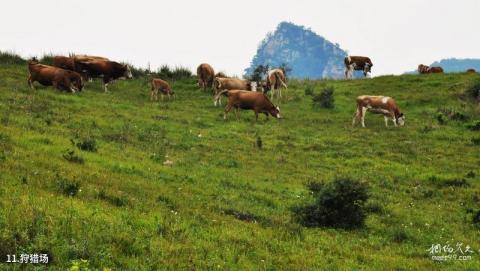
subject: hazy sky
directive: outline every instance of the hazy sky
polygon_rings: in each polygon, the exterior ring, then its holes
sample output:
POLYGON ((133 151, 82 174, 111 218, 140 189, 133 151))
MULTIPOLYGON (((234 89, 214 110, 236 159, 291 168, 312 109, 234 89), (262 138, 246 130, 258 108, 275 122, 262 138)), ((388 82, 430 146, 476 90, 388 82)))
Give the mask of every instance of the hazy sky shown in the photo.
POLYGON ((480 0, 366 0, 296 1, 244 0, 240 1, 226 0, 187 1, 183 0, 155 1, 139 0, 134 1, 90 0, 73 1, 63 0, 17 0, 2 2, 2 13, 0 17, 0 50, 10 50, 27 57, 47 53, 66 54, 73 52, 105 56, 118 61, 126 61, 145 68, 149 62, 154 69, 162 64, 186 66, 194 70, 201 61, 211 63, 216 70, 222 70, 230 74, 240 75, 250 62, 260 41, 282 21, 288 21, 311 28, 315 32, 333 42, 338 43, 352 55, 365 55, 371 57, 374 64, 373 75, 396 74, 415 69, 419 63, 429 64, 433 61, 448 57, 467 58, 480 58, 480 22, 477 17, 480 7, 480 0))

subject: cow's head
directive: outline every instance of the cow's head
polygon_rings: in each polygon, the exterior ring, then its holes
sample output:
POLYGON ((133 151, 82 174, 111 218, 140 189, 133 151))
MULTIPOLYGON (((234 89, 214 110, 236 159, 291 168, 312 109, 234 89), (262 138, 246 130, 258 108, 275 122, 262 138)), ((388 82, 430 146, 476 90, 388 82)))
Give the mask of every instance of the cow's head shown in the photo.
POLYGON ((83 77, 79 77, 77 78, 73 81, 73 85, 76 91, 82 91, 82 90, 84 86, 84 82, 82 78, 83 77))
POLYGON ((123 65, 123 66, 125 70, 124 74, 123 76, 128 79, 134 78, 133 77, 130 67, 126 64, 123 65))
POLYGON ((402 113, 401 113, 396 117, 396 121, 398 125, 403 126, 404 126, 405 122, 405 115, 402 113))
POLYGON ((367 62, 366 64, 365 62, 364 71, 364 76, 366 76, 368 75, 366 74, 371 72, 371 67, 373 66, 372 64, 367 62))
POLYGON ((273 116, 279 119, 281 118, 280 113, 280 109, 277 105, 277 107, 272 107, 274 108, 270 109, 269 113, 273 116))

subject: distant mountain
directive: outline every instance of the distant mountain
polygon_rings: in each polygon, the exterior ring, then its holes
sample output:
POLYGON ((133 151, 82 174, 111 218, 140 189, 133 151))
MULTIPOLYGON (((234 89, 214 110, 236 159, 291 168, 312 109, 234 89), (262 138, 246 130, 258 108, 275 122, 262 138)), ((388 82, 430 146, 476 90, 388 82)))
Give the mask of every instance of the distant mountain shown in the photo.
MULTIPOLYGON (((436 61, 429 65, 430 66, 439 66, 443 68, 445 72, 464 72, 468 69, 472 68, 476 70, 476 71, 480 71, 480 59, 465 59, 449 58, 447 59, 443 59, 439 61, 436 61)), ((410 72, 406 72, 409 73, 416 73, 416 71, 412 71, 410 72)))
POLYGON ((291 78, 308 78, 312 79, 327 78, 342 78, 344 74, 343 58, 347 55, 346 51, 342 50, 339 45, 333 43, 318 35, 309 29, 287 22, 281 22, 273 33, 268 33, 266 37, 260 44, 255 55, 252 60, 250 66, 245 71, 245 75, 250 75, 258 65, 268 65, 271 67, 278 67, 284 63, 293 70, 287 75, 291 78))

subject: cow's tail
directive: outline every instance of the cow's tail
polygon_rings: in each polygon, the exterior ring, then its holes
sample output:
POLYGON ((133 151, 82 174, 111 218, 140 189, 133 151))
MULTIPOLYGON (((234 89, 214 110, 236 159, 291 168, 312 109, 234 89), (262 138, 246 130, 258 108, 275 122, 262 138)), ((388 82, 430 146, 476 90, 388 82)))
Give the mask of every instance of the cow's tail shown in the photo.
POLYGON ((222 104, 221 103, 221 96, 223 95, 228 97, 228 94, 229 90, 223 90, 216 94, 216 96, 214 98, 214 106, 217 106, 218 103, 222 104))

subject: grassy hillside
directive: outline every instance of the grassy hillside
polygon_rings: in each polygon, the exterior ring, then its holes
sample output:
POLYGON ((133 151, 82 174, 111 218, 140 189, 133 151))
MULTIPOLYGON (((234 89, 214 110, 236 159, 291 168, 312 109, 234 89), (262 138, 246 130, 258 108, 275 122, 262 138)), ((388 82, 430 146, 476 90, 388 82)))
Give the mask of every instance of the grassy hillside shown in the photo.
MULTIPOLYGON (((480 209, 480 176, 479 131, 471 131, 465 127, 479 118, 480 109, 460 98, 466 87, 480 76, 463 74, 386 76, 367 80, 291 82, 285 99, 280 104, 283 119, 265 121, 263 114, 255 124, 253 112, 242 112, 238 122, 232 113, 227 121, 222 120, 223 108, 214 108, 211 96, 198 90, 193 79, 172 83, 178 99, 171 102, 150 102, 147 79, 119 81, 109 87, 110 93, 104 94, 99 80, 89 84, 83 92, 74 95, 39 86, 34 94, 27 87, 25 65, 0 65, 0 255, 43 252, 50 256, 51 264, 47 267, 37 266, 35 270, 64 270, 72 266, 75 260, 84 259, 91 269, 138 270, 480 270, 480 233, 471 216, 480 209), (353 230, 303 227, 292 219, 292 207, 313 200, 305 185, 312 181, 329 182, 340 175, 366 182, 370 187, 369 214, 364 228, 353 230), (406 117, 406 127, 384 129, 383 117, 367 114, 365 129, 350 127, 355 97, 361 94, 380 94, 394 96, 406 117), (470 261, 433 262, 427 250, 435 243, 454 245, 458 242, 471 246, 476 252, 470 261), (324 85, 335 86, 336 109, 313 109, 311 98, 303 93, 307 84, 313 84, 318 92, 324 85), (446 122, 439 124, 438 110, 452 109, 466 116, 467 120, 440 119, 446 122), (260 136, 263 148, 255 147, 260 136), (166 160, 172 161, 173 165, 163 165, 166 160)), ((20 270, 22 266, 2 263, 0 270, 20 270)))

